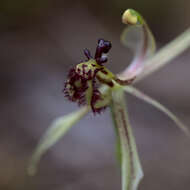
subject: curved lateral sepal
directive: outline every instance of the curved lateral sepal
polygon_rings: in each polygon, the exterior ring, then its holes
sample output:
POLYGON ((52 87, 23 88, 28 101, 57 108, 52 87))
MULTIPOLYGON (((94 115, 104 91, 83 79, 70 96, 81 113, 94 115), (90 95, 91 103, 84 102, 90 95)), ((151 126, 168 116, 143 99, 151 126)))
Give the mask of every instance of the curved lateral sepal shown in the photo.
POLYGON ((190 132, 188 128, 174 115, 171 111, 157 101, 147 95, 135 88, 131 86, 129 88, 129 86, 124 88, 126 92, 127 92, 146 102, 153 106, 167 115, 171 120, 175 122, 178 127, 189 137, 190 137, 190 132))

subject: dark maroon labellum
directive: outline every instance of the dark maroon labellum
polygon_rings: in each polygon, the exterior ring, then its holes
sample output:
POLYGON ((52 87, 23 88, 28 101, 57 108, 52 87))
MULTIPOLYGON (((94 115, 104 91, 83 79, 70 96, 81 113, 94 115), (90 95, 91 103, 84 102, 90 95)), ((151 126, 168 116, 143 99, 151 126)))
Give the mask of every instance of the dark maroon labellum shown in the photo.
POLYGON ((102 96, 99 90, 98 89, 96 82, 96 74, 100 71, 102 71, 103 67, 101 67, 103 63, 107 62, 107 57, 105 54, 109 51, 111 47, 111 43, 102 39, 101 38, 98 42, 94 59, 93 59, 89 50, 87 49, 84 50, 84 53, 87 58, 87 62, 81 63, 77 65, 69 71, 68 78, 65 84, 64 90, 63 91, 65 95, 70 101, 76 102, 80 105, 83 105, 87 104, 86 95, 87 89, 89 88, 88 83, 89 85, 88 81, 91 81, 92 87, 92 92, 91 101, 90 105, 94 113, 99 113, 107 107, 96 108, 95 105, 97 101, 102 100, 102 96), (91 62, 88 60, 94 60, 93 62, 91 61, 91 62), (98 64, 99 66, 96 65, 98 64))

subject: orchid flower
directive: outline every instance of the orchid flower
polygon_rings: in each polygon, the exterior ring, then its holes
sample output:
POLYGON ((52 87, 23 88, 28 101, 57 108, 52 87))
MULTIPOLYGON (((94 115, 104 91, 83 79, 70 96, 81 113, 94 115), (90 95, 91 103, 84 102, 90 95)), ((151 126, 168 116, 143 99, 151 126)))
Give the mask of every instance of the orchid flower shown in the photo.
POLYGON ((78 64, 70 70, 63 91, 68 100, 75 102, 80 106, 79 110, 73 112, 55 120, 41 139, 32 157, 28 170, 29 174, 34 175, 36 172, 38 164, 43 154, 57 142, 61 138, 65 135, 68 130, 89 112, 92 111, 94 115, 102 113, 106 108, 110 109, 115 128, 118 146, 118 154, 121 167, 121 178, 122 190, 137 190, 139 183, 143 176, 143 172, 138 155, 137 149, 126 109, 127 107, 125 100, 125 93, 129 93, 145 101, 166 114, 180 129, 184 131, 186 135, 190 136, 188 128, 169 110, 164 106, 158 102, 134 87, 133 85, 154 72, 164 66, 190 46, 190 29, 188 29, 181 35, 164 47, 155 53, 155 41, 152 33, 143 17, 136 11, 132 9, 128 9, 123 13, 122 22, 127 25, 121 36, 121 42, 126 46, 132 49, 135 55, 132 62, 124 71, 117 75, 113 73, 104 66, 108 59, 107 54, 112 46, 111 42, 99 38, 95 54, 93 57, 89 50, 85 48, 84 53, 86 57, 85 61, 78 64), (131 35, 136 31, 134 30, 138 30, 141 37, 139 42, 131 43, 130 40, 131 35))

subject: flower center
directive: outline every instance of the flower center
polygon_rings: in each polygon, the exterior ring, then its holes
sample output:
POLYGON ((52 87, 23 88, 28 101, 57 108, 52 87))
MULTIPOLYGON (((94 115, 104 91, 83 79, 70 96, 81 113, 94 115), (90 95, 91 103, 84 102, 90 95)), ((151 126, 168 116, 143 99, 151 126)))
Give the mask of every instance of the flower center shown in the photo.
MULTIPOLYGON (((109 102, 111 94, 102 94, 98 88, 98 84, 102 84, 106 85, 111 89, 117 82, 120 86, 126 84, 126 81, 122 81, 119 79, 110 71, 102 64, 107 62, 107 54, 111 48, 111 43, 108 41, 99 38, 94 58, 91 55, 90 51, 87 49, 84 50, 84 53, 87 58, 87 61, 78 64, 69 71, 68 78, 65 84, 64 92, 66 97, 71 101, 76 102, 80 105, 89 105, 94 113, 99 113, 106 108, 109 102)), ((127 85, 129 82, 127 80, 127 85)))

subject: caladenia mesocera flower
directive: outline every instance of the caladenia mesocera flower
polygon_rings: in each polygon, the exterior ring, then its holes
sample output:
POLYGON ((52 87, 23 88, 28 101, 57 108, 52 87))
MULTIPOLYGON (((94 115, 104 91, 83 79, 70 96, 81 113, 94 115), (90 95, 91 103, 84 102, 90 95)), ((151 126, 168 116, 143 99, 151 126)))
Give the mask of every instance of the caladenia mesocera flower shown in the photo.
POLYGON ((160 103, 138 90, 132 85, 165 65, 190 46, 190 29, 188 29, 182 34, 156 53, 155 53, 155 43, 153 35, 144 19, 136 10, 128 9, 123 13, 122 20, 127 26, 121 36, 122 43, 133 50, 135 54, 133 61, 124 71, 119 74, 114 74, 106 68, 107 61, 107 54, 111 48, 111 42, 107 41, 103 39, 99 39, 94 58, 88 49, 83 50, 87 60, 76 65, 69 71, 67 79, 65 83, 64 92, 65 96, 71 101, 77 103, 80 107, 80 109, 62 117, 56 119, 49 128, 39 143, 32 157, 28 170, 30 175, 34 175, 36 171, 38 163, 42 155, 62 137, 66 134, 66 132, 84 116, 91 111, 96 115, 96 113, 101 113, 106 107, 110 109, 116 133, 118 148, 118 156, 121 166, 122 186, 122 190, 136 190, 140 181, 143 176, 142 168, 140 163, 134 138, 128 117, 128 114, 126 109, 125 92, 129 93, 141 99, 155 107, 166 114, 171 119, 175 122, 180 129, 184 131, 186 135, 190 136, 190 134, 187 128, 176 116, 160 103), (138 32, 140 39, 138 42, 130 41, 131 34, 138 32))

